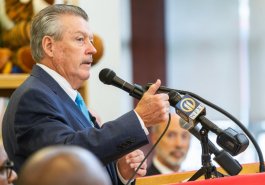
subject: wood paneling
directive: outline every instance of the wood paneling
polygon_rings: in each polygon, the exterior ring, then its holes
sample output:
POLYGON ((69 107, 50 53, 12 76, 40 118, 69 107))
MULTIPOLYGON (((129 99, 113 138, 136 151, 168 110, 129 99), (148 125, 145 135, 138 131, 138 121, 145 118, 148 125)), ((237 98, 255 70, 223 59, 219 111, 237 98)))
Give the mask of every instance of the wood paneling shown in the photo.
POLYGON ((133 72, 133 81, 138 84, 144 85, 149 82, 151 83, 155 82, 157 78, 161 79, 163 86, 166 82, 165 47, 164 14, 164 0, 131 0, 132 32, 132 50, 133 72))

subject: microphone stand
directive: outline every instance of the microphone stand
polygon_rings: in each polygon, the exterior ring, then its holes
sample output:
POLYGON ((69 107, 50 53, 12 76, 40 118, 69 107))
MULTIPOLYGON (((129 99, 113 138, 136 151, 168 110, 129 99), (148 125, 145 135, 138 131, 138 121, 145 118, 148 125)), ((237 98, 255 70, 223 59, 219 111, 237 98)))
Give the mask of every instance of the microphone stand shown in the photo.
MULTIPOLYGON (((227 152, 223 150, 219 150, 209 139, 208 142, 208 146, 210 151, 210 155, 213 154, 216 156, 212 159, 216 162, 230 175, 233 176, 239 174, 239 173, 242 169, 242 167, 238 161, 232 158, 232 156, 227 152)), ((196 127, 189 129, 189 132, 194 136, 200 141, 201 141, 200 128, 196 127)))
POLYGON ((201 158, 202 162, 202 167, 187 181, 193 181, 204 175, 205 179, 207 179, 217 177, 223 177, 224 175, 217 171, 215 166, 212 164, 211 159, 208 142, 209 141, 208 137, 208 133, 209 131, 207 128, 203 127, 202 127, 199 132, 201 137, 200 138, 202 150, 202 154, 201 158))

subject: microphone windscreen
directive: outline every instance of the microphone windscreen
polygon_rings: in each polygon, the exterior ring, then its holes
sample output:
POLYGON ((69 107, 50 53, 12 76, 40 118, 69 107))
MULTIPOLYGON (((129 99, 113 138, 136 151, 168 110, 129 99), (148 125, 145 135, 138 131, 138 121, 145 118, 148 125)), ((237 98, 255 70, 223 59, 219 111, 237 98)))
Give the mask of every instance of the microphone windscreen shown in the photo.
POLYGON ((105 68, 101 70, 99 74, 99 78, 101 82, 102 81, 104 84, 108 84, 108 85, 112 84, 112 81, 113 79, 116 75, 117 74, 113 71, 107 68, 105 68))

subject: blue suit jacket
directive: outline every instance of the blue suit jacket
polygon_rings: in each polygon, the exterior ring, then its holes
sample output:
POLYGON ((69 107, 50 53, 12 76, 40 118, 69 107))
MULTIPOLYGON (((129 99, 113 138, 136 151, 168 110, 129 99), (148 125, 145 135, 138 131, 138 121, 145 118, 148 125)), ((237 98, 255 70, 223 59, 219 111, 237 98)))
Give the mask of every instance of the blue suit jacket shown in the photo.
POLYGON ((92 116, 96 128, 92 128, 82 113, 76 105, 54 79, 46 73, 43 69, 38 66, 34 66, 30 77, 12 94, 3 119, 3 136, 4 146, 10 159, 14 161, 15 165, 15 170, 18 171, 27 158, 34 152, 43 147, 50 145, 62 144, 67 145, 77 145, 92 151, 102 162, 106 167, 114 184, 118 184, 117 176, 113 162, 125 154, 140 147, 141 146, 148 143, 148 139, 143 130, 135 113, 131 111, 127 113, 115 120, 105 123, 100 129, 92 116))

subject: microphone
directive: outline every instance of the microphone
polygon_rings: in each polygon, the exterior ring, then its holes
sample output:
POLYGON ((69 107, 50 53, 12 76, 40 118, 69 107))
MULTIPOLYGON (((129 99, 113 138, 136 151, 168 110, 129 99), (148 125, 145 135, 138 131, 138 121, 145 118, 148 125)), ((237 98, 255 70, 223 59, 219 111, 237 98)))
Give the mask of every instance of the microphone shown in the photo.
POLYGON ((100 71, 99 76, 100 81, 108 85, 112 85, 121 89, 129 93, 129 95, 137 99, 141 99, 142 95, 143 95, 144 91, 141 86, 136 84, 134 85, 131 84, 118 77, 115 72, 110 69, 106 68, 105 68, 100 71))
MULTIPOLYGON (((129 93, 129 95, 139 100, 140 99, 141 99, 144 93, 151 85, 147 87, 143 88, 141 85, 135 84, 133 85, 129 83, 118 77, 114 71, 110 69, 106 68, 105 68, 100 71, 99 76, 100 81, 108 85, 112 85, 121 89, 129 93)), ((181 97, 177 92, 175 93, 170 94, 170 93, 163 90, 158 90, 157 93, 169 93, 169 99, 170 105, 174 107, 176 103, 177 102, 181 100, 181 97)))

